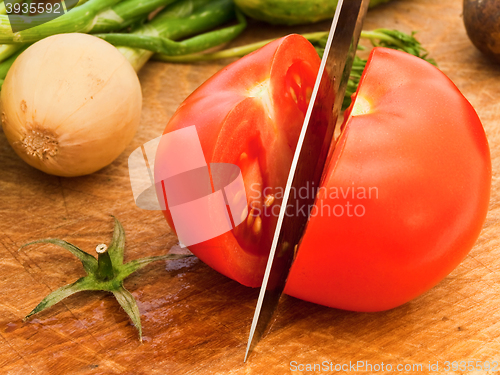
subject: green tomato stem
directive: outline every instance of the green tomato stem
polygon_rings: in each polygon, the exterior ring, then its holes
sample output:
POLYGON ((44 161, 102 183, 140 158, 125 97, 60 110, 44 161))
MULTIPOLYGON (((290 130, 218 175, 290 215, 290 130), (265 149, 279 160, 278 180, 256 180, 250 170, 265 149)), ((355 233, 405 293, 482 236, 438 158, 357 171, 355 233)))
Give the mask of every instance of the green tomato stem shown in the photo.
POLYGON ((115 274, 113 268, 113 266, 107 246, 104 244, 102 244, 97 246, 96 250, 98 254, 98 265, 96 273, 96 279, 103 281, 108 281, 114 278, 115 274))
POLYGON ((153 262, 169 259, 173 260, 193 256, 189 254, 170 254, 137 259, 123 265, 123 258, 125 243, 125 232, 119 221, 114 217, 114 229, 112 241, 109 247, 103 244, 97 246, 98 260, 94 257, 75 246, 65 241, 57 239, 46 239, 34 241, 24 245, 20 248, 39 243, 50 243, 61 247, 69 251, 81 261, 87 275, 68 285, 61 287, 47 296, 26 316, 24 320, 54 305, 69 296, 81 291, 104 291, 111 292, 128 315, 138 331, 140 340, 142 340, 142 331, 140 313, 133 295, 124 288, 123 282, 129 275, 153 262))

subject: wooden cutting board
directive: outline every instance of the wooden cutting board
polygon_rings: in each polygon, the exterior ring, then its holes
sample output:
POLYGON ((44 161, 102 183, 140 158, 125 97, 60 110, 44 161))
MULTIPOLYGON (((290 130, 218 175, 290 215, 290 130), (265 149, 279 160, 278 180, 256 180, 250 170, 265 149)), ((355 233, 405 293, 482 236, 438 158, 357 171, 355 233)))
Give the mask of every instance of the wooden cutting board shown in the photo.
MULTIPOLYGON (((500 258, 499 239, 500 189, 500 66, 487 61, 471 44, 466 36, 461 14, 461 0, 396 0, 369 12, 364 29, 395 28, 407 32, 418 30, 418 38, 474 106, 483 122, 490 142, 493 166, 493 182, 490 210, 480 238, 463 263, 438 285, 417 299, 391 311, 376 313, 356 313, 327 308, 284 296, 270 333, 260 342, 247 364, 242 363, 258 290, 244 287, 212 270, 196 258, 156 263, 132 276, 125 284, 139 302, 145 342, 139 344, 137 332, 112 296, 104 293, 79 293, 25 323, 21 319, 48 293, 84 275, 80 262, 63 250, 49 245, 33 246, 27 251, 17 251, 21 245, 35 239, 51 237, 62 238, 90 252, 99 243, 109 243, 112 231, 112 214, 121 221, 127 233, 126 259, 163 254, 178 243, 160 212, 143 211, 135 206, 128 181, 127 156, 143 143, 159 135, 178 105, 198 86, 230 61, 186 65, 149 62, 140 73, 144 102, 141 126, 131 145, 112 165, 90 176, 69 179, 48 176, 28 166, 17 157, 0 130, 0 374, 269 374, 310 373, 298 365, 333 363, 324 373, 335 373, 335 364, 369 362, 375 372, 378 365, 423 365, 406 373, 429 373, 428 366, 438 362, 440 372, 444 372, 445 361, 500 361, 500 258)), ((306 27, 277 28, 254 22, 235 45, 296 32, 328 30, 328 22, 306 27)))

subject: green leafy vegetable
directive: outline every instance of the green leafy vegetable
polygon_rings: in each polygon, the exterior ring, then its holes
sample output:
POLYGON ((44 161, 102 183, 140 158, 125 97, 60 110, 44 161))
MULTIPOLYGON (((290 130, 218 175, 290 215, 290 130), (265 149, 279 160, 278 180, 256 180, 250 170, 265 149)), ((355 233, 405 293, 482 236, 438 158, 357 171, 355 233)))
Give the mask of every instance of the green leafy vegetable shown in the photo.
MULTIPOLYGON (((361 38, 370 40, 371 44, 375 47, 384 47, 403 51, 423 59, 436 66, 436 62, 432 59, 428 58, 428 52, 423 48, 418 40, 414 37, 415 31, 410 35, 397 30, 380 29, 369 31, 362 31, 361 38)), ((351 104, 351 97, 356 91, 362 74, 366 65, 367 60, 355 55, 349 81, 347 86, 342 109, 346 109, 351 104)), ((322 58, 325 46, 327 41, 328 35, 326 35, 311 43, 315 46, 318 53, 322 58)))

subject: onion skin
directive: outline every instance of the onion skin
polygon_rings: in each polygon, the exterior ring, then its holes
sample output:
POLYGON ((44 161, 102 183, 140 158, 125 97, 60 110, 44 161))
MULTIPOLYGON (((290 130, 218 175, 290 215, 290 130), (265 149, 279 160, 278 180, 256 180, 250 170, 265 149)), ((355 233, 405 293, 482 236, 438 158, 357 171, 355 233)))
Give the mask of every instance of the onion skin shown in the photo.
POLYGON ((132 66, 114 46, 98 38, 85 34, 57 34, 44 39, 31 46, 18 57, 7 74, 1 93, 2 107, 2 126, 8 141, 19 156, 30 165, 49 174, 68 177, 90 174, 108 165, 120 155, 133 138, 139 125, 142 103, 142 95, 139 80, 132 66))
POLYGON ((495 61, 500 62, 500 0, 464 0, 463 5, 463 14, 465 27, 470 40, 481 52, 495 61))

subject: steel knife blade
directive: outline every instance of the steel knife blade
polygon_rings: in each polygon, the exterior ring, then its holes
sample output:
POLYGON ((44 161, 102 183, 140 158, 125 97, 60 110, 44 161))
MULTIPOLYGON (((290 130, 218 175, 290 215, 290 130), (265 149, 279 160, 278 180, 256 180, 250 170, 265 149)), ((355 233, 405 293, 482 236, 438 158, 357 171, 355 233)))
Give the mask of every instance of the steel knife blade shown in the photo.
POLYGON ((314 186, 318 187, 329 152, 343 101, 345 92, 369 0, 339 0, 337 6, 318 74, 294 155, 282 200, 279 214, 270 252, 250 331, 244 362, 265 331, 277 307, 303 233, 315 200, 314 186), (306 198, 296 192, 305 186, 307 190, 306 198))

